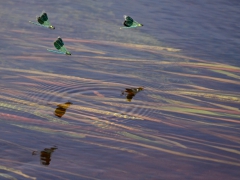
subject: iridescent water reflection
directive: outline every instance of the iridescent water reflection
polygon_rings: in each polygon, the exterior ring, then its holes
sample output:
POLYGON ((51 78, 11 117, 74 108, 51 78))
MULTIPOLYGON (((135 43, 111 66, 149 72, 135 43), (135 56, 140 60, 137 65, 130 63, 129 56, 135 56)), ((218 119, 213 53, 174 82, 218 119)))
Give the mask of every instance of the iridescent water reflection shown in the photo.
POLYGON ((19 0, 17 1, 1 1, 0 6, 1 35, 0 40, 0 89, 0 148, 0 179, 100 179, 109 180, 136 179, 214 179, 222 180, 239 178, 240 154, 240 113, 239 109, 240 95, 239 41, 238 18, 239 3, 222 1, 179 1, 124 1, 114 2, 106 0, 104 4, 99 1, 73 1, 59 0, 58 3, 46 0, 30 2, 19 0), (28 20, 44 8, 56 28, 54 31, 29 24, 28 20), (51 53, 47 51, 57 36, 62 36, 72 56, 51 53), (119 30, 122 23, 122 15, 126 13, 145 25, 140 28, 119 30), (145 87, 141 92, 139 87, 145 87), (54 149, 54 144, 59 149, 54 149))

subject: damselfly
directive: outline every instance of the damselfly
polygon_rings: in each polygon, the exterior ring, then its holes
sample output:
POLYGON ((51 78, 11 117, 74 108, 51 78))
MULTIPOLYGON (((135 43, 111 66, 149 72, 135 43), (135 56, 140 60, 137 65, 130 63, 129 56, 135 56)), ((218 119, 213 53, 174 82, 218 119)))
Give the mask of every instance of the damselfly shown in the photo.
POLYGON ((47 49, 48 51, 61 54, 71 55, 72 54, 68 51, 67 50, 64 45, 64 43, 62 39, 60 38, 62 37, 58 37, 56 41, 55 40, 54 45, 57 50, 47 49))
POLYGON ((134 28, 143 26, 143 25, 132 19, 130 16, 125 15, 123 16, 125 20, 123 23, 123 25, 126 27, 120 27, 120 29, 127 28, 134 28))
POLYGON ((37 16, 37 18, 36 16, 37 22, 28 21, 30 22, 30 23, 40 26, 52 29, 55 29, 55 27, 51 25, 51 24, 48 19, 47 13, 43 11, 40 16, 37 16))

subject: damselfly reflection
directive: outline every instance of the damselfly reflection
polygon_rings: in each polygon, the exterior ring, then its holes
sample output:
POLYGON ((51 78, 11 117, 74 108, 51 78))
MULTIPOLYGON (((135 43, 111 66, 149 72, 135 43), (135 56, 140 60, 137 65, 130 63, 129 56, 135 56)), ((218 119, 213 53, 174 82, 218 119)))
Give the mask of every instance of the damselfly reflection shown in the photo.
POLYGON ((49 165, 51 160, 51 156, 53 152, 57 149, 57 147, 53 147, 51 148, 46 148, 42 151, 41 152, 40 157, 40 161, 42 165, 49 165))
MULTIPOLYGON (((57 149, 59 149, 55 146, 54 146, 50 148, 45 148, 44 150, 40 152, 40 160, 41 164, 46 166, 50 165, 51 157, 52 153, 57 149)), ((38 155, 38 152, 37 151, 33 151, 32 154, 33 155, 38 155)))
POLYGON ((67 50, 64 45, 64 43, 62 39, 60 38, 62 37, 58 37, 56 41, 55 40, 54 45, 57 50, 47 49, 48 51, 61 54, 71 55, 72 54, 68 51, 67 50))
POLYGON ((122 95, 125 95, 127 100, 127 101, 131 102, 132 99, 136 94, 144 89, 143 87, 139 87, 137 88, 126 88, 123 92, 122 90, 122 95))
POLYGON ((67 108, 69 108, 72 103, 70 102, 65 102, 67 103, 57 105, 57 107, 54 113, 55 115, 56 116, 60 118, 66 113, 67 108))
POLYGON ((30 22, 30 23, 44 27, 51 29, 55 29, 55 27, 51 25, 51 24, 48 19, 47 13, 43 11, 40 16, 37 16, 37 18, 36 16, 37 22, 28 21, 30 22))
POLYGON ((123 16, 125 20, 123 23, 123 25, 126 27, 120 27, 120 29, 127 28, 134 28, 143 26, 143 24, 141 24, 131 18, 130 16, 125 15, 123 16))

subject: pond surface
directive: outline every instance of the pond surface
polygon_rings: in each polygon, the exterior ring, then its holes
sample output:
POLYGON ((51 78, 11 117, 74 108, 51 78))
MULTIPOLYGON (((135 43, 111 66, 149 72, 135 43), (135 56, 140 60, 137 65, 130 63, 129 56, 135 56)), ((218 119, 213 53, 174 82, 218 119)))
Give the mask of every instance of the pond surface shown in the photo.
POLYGON ((213 0, 211 2, 204 0, 175 0, 171 1, 161 0, 104 1, 97 0, 79 1, 64 0, 52 1, 47 0, 37 1, 14 0, 0 2, 0 113, 0 179, 48 179, 139 180, 180 179, 237 180, 240 176, 240 71, 239 53, 240 41, 239 21, 240 1, 213 0), (57 28, 53 30, 31 24, 27 21, 35 21, 36 15, 40 15, 43 9, 47 12, 51 23, 57 28), (54 48, 53 43, 59 35, 72 55, 68 56, 49 52, 45 49, 54 48), (145 26, 133 29, 120 29, 125 13, 145 26))

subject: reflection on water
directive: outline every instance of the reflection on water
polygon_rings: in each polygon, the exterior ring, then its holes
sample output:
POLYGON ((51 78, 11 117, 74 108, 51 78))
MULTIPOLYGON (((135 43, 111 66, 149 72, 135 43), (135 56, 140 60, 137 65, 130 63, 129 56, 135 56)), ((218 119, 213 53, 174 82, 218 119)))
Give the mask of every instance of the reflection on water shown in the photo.
POLYGON ((143 87, 138 87, 140 88, 126 88, 123 92, 122 90, 122 95, 125 95, 126 96, 126 100, 129 102, 131 102, 132 99, 136 94, 144 89, 143 87))
POLYGON ((56 116, 60 118, 65 114, 67 109, 68 109, 71 104, 72 106, 72 103, 70 102, 65 102, 67 103, 57 105, 57 107, 54 113, 55 115, 56 116))
MULTIPOLYGON (((46 166, 50 165, 51 157, 52 153, 57 149, 59 149, 55 146, 54 146, 50 148, 46 148, 40 152, 40 162, 41 164, 46 166)), ((38 155, 38 152, 37 151, 33 151, 32 154, 33 155, 38 155)))
POLYGON ((40 157, 40 161, 42 165, 49 165, 51 160, 51 156, 53 152, 57 149, 57 147, 53 147, 51 148, 45 148, 42 152, 41 150, 40 157))
POLYGON ((126 1, 74 1, 60 0, 56 3, 48 0, 36 1, 0 1, 0 83, 0 178, 17 179, 86 179, 119 180, 132 179, 136 180, 161 179, 173 180, 178 179, 238 180, 240 175, 240 107, 240 83, 239 52, 235 50, 240 44, 235 26, 239 24, 239 8, 224 0, 214 1, 171 1, 126 1), (37 28, 25 21, 44 8, 48 13, 57 30, 51 31, 45 28, 37 28), (45 51, 59 34, 67 42, 69 50, 75 55, 63 56, 45 51), (122 20, 122 9, 145 25, 141 28, 119 30, 122 20), (58 150, 50 146, 44 150, 47 144, 54 145, 57 141, 58 150), (46 168, 38 162, 41 155, 40 160, 44 164, 52 164, 46 168), (217 11, 216 6, 222 7, 223 12, 217 11), (33 152, 39 156, 28 155, 33 152), (36 153, 36 149, 43 152, 36 153), (220 55, 225 53, 224 58, 220 55))

